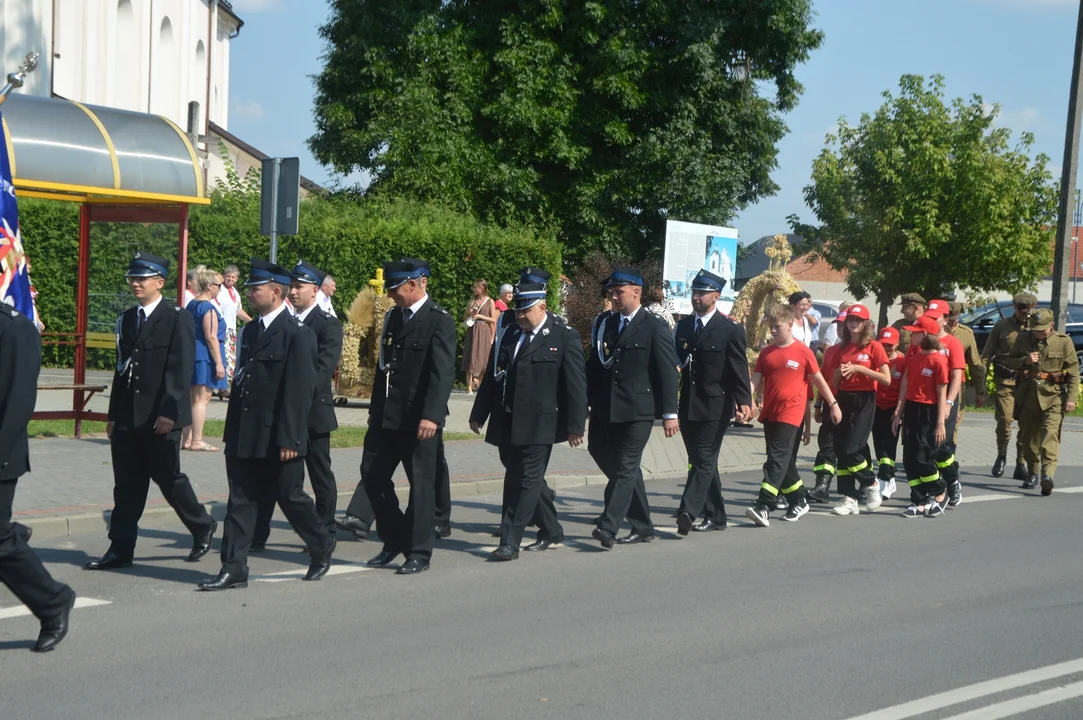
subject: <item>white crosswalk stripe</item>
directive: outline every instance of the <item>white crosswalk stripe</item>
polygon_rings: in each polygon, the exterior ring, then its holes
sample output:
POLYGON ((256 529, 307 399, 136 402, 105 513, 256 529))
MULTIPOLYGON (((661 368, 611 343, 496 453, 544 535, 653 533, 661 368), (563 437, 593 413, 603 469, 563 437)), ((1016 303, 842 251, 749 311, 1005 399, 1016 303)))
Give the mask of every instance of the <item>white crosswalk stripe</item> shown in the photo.
MULTIPOLYGON (((24 606, 20 605, 15 607, 0 608, 0 619, 6 619, 31 615, 31 611, 24 606)), ((78 609, 100 606, 111 604, 111 601, 92 598, 77 597, 74 607, 78 609)))

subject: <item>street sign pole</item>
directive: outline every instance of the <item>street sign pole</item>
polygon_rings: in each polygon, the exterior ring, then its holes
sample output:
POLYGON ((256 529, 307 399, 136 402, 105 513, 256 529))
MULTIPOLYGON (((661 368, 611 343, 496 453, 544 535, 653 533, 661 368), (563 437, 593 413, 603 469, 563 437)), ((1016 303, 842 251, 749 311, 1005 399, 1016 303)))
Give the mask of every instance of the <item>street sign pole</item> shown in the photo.
POLYGON ((1080 88, 1083 83, 1083 2, 1081 2, 1078 17, 1068 113, 1058 216, 1057 239, 1055 247, 1052 296, 1052 307, 1056 329, 1064 331, 1065 326, 1068 295, 1067 283, 1072 265, 1068 255, 1071 249, 1072 227, 1072 201, 1075 196, 1078 156, 1077 144, 1080 137, 1081 121, 1083 114, 1083 93, 1080 88))
POLYGON ((276 157, 273 161, 272 186, 271 195, 271 207, 275 209, 271 212, 270 241, 270 262, 277 263, 277 254, 278 214, 277 210, 278 204, 278 188, 281 169, 281 158, 276 157))

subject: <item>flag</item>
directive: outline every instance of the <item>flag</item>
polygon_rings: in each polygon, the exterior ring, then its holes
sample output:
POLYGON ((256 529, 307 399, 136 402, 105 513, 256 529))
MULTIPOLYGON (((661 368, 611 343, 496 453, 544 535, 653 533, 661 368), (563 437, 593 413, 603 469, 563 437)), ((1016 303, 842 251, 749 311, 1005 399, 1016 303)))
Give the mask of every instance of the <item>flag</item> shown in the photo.
POLYGON ((7 143, 0 137, 0 300, 14 306, 17 310, 36 322, 37 320, 30 282, 28 264, 21 240, 15 190, 11 171, 10 160, 7 154, 7 143))

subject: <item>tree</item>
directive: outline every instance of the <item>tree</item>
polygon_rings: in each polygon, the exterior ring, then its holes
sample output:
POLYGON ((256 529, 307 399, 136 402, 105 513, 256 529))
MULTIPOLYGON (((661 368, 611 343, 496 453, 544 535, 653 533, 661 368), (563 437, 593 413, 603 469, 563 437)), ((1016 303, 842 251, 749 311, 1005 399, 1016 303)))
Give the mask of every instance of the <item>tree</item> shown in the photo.
POLYGON ((858 126, 851 127, 841 118, 837 135, 828 135, 825 148, 812 164, 812 184, 804 189, 805 200, 821 224, 817 226, 802 224, 795 214, 789 220, 795 231, 813 243, 816 253, 836 270, 847 270, 847 287, 856 298, 874 296, 879 302, 881 323, 886 320, 887 306, 902 293, 915 290, 933 298, 957 287, 978 292, 999 291, 1014 292, 1034 286, 1049 269, 1059 190, 1046 167, 1049 159, 1040 153, 1032 162, 1028 155, 1034 137, 1023 132, 1014 149, 1009 147, 1011 131, 993 126, 1000 107, 986 105, 979 96, 944 104, 943 77, 904 76, 897 97, 885 92, 886 101, 873 116, 864 113, 858 126))
POLYGON ((342 173, 364 170, 372 179, 367 192, 439 202, 487 221, 555 226, 571 257, 580 259, 597 250, 640 258, 660 251, 666 217, 722 225, 744 206, 778 190, 769 175, 776 166, 776 143, 787 131, 782 115, 794 107, 802 89, 793 71, 822 41, 822 32, 811 28, 811 0, 596 2, 541 0, 496 3, 479 0, 331 0, 330 19, 320 30, 327 43, 326 65, 317 77, 316 133, 308 142, 317 159, 342 173), (769 82, 774 86, 771 98, 759 95, 769 82))

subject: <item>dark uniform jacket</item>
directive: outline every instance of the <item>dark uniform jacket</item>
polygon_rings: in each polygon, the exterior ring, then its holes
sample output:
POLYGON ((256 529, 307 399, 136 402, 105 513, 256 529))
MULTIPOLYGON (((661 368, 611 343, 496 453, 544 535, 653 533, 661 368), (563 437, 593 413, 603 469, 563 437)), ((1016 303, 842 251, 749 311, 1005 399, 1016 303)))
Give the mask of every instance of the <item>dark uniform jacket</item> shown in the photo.
POLYGON ((623 333, 619 333, 620 313, 614 312, 606 321, 600 336, 602 344, 602 358, 598 357, 597 347, 590 348, 587 364, 588 398, 592 419, 603 422, 626 422, 650 420, 678 412, 677 389, 677 364, 672 337, 666 322, 641 306, 623 333), (613 360, 607 369, 603 364, 603 360, 613 360))
POLYGON ((403 310, 397 307, 390 310, 381 341, 385 369, 376 368, 370 407, 370 425, 387 430, 415 431, 423 418, 443 427, 449 410, 448 402, 453 384, 456 347, 455 324, 446 311, 429 298, 411 319, 404 323, 403 310))
POLYGON ((341 356, 343 341, 343 331, 341 323, 316 305, 303 320, 304 325, 313 331, 316 338, 318 355, 315 385, 316 391, 308 418, 308 426, 311 432, 321 434, 330 432, 338 428, 332 389, 332 380, 341 356))
POLYGON ((733 417, 736 405, 751 405, 750 375, 746 353, 746 338, 744 329, 740 324, 719 312, 715 312, 697 336, 695 330, 697 316, 693 314, 679 321, 675 329, 675 345, 678 364, 682 367, 678 417, 683 421, 701 422, 727 420, 733 417))
POLYGON ((195 330, 193 318, 188 311, 175 306, 163 298, 138 331, 138 304, 118 316, 116 332, 118 336, 117 363, 112 385, 108 413, 109 420, 122 430, 147 429, 152 428, 159 416, 174 420, 174 430, 191 425, 190 389, 195 365, 195 330))
POLYGON ((585 432, 586 410, 585 362, 578 332, 549 316, 529 343, 520 348, 513 362, 511 358, 524 332, 517 325, 508 327, 496 352, 496 369, 507 373, 499 380, 495 377, 492 357, 475 399, 470 420, 483 426, 490 417, 494 418, 486 431, 486 442, 497 446, 506 439, 513 445, 535 445, 552 444, 566 441, 569 434, 581 435, 585 432), (505 417, 510 412, 510 428, 504 426, 505 417))
POLYGON ((257 318, 245 326, 240 336, 237 363, 228 405, 224 434, 227 456, 242 459, 278 458, 280 448, 292 449, 302 456, 308 453, 308 419, 316 387, 317 352, 315 334, 284 310, 272 321, 271 325, 256 338, 261 320, 257 318))
POLYGON ((0 303, 0 480, 15 480, 30 470, 27 428, 35 408, 37 385, 41 362, 41 340, 37 328, 27 317, 5 303, 0 303))

